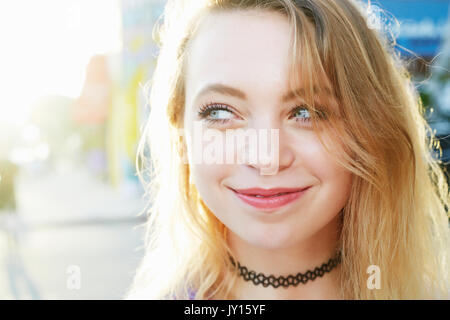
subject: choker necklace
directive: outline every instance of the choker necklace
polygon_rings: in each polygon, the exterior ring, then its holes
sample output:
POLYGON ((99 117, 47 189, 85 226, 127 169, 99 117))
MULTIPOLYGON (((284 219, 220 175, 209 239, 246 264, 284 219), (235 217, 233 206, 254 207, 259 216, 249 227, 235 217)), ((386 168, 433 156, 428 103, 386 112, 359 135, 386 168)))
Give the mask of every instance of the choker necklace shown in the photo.
MULTIPOLYGON (((282 276, 276 277, 272 275, 267 276, 262 273, 256 274, 256 271, 250 271, 244 266, 237 262, 237 267, 239 270, 239 276, 242 276, 245 281, 252 281, 256 285, 262 284, 265 287, 271 286, 275 288, 282 286, 286 288, 290 286, 297 286, 300 282, 303 284, 307 283, 310 279, 312 281, 316 279, 316 277, 322 277, 325 273, 329 272, 335 268, 341 261, 341 253, 339 250, 334 257, 327 262, 322 264, 320 267, 316 267, 313 271, 309 270, 304 273, 299 273, 296 275, 282 276)), ((234 268, 236 264, 233 258, 230 255, 229 257, 234 268)))

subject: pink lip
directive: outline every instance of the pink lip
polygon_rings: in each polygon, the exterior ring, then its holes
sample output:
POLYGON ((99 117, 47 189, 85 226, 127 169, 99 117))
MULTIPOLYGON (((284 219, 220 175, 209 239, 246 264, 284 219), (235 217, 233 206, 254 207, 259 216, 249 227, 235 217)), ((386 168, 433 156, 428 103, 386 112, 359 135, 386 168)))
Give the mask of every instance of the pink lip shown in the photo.
POLYGON ((285 188, 263 189, 259 188, 241 189, 231 189, 236 195, 240 199, 246 203, 256 208, 260 209, 271 210, 279 208, 288 204, 296 200, 310 188, 308 187, 304 188, 285 188))

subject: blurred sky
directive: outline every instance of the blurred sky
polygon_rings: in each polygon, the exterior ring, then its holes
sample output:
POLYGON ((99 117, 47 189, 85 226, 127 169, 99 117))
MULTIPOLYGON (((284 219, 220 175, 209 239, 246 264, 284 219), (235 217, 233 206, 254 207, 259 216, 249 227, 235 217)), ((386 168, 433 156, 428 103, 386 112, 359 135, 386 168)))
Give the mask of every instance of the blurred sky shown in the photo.
POLYGON ((1 41, 0 62, 0 84, 2 89, 0 95, 0 124, 22 124, 26 122, 31 105, 37 98, 46 94, 58 94, 74 98, 80 95, 84 79, 86 66, 92 54, 99 54, 120 52, 122 48, 120 5, 119 0, 13 0, 15 1, 0 1, 0 37, 1 41))

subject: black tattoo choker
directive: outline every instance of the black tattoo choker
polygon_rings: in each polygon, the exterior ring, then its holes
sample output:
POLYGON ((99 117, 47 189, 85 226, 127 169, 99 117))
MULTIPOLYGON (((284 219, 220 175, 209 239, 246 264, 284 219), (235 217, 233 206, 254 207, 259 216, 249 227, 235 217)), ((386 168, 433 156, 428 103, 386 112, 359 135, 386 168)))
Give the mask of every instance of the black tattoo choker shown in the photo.
MULTIPOLYGON (((239 270, 239 276, 242 276, 245 281, 252 281, 256 285, 262 284, 265 287, 271 286, 275 288, 282 286, 286 288, 290 286, 296 286, 300 283, 305 284, 310 280, 312 281, 319 277, 323 277, 324 273, 328 273, 336 267, 341 261, 341 253, 339 250, 334 257, 329 259, 328 262, 324 263, 319 267, 316 267, 313 271, 309 270, 303 273, 299 273, 296 275, 282 276, 276 277, 272 275, 267 276, 262 273, 258 273, 257 275, 255 271, 250 271, 244 266, 237 262, 237 267, 239 270)), ((233 266, 236 267, 236 264, 233 258, 230 255, 229 257, 233 266)))

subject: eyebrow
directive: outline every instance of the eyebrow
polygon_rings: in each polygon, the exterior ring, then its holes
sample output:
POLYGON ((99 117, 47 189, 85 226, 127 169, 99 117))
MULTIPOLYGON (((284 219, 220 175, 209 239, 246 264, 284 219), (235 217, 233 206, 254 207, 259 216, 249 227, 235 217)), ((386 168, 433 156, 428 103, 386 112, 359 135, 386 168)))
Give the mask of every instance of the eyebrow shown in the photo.
MULTIPOLYGON (((212 92, 218 93, 238 98, 242 100, 246 100, 247 96, 244 92, 236 88, 231 87, 223 84, 218 83, 214 83, 206 86, 202 89, 199 92, 196 96, 196 100, 201 96, 205 95, 212 92)), ((289 92, 283 95, 282 100, 283 102, 287 102, 296 98, 296 95, 303 96, 305 95, 305 91, 302 87, 297 89, 289 92)), ((325 93, 329 95, 331 93, 329 89, 324 89, 325 93)), ((314 87, 314 93, 316 94, 318 91, 316 87, 314 87)))

